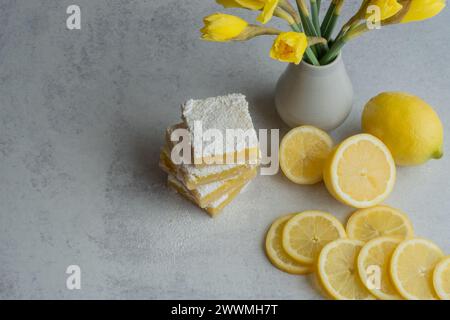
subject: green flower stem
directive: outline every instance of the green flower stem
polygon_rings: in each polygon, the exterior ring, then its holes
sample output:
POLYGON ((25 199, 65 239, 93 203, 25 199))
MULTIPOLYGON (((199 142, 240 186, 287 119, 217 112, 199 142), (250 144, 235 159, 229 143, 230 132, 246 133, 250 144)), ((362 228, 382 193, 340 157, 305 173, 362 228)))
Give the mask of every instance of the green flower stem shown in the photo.
MULTIPOLYGON (((305 54, 309 61, 308 62, 316 66, 318 66, 320 65, 319 61, 313 51, 311 47, 308 46, 305 52, 305 54)), ((297 32, 303 32, 303 31, 302 27, 294 24, 295 25, 291 25, 292 29, 297 32)))
POLYGON ((321 4, 321 0, 317 0, 317 4, 318 12, 320 12, 321 4))
POLYGON ((320 24, 319 19, 319 10, 317 0, 310 0, 311 11, 312 21, 313 24, 316 32, 317 34, 317 36, 321 36, 320 24))
POLYGON ((335 42, 336 42, 343 37, 348 29, 347 30, 341 29, 339 33, 336 37, 334 41, 335 42))
POLYGON ((341 39, 336 40, 328 52, 321 58, 320 63, 322 65, 326 65, 333 61, 338 55, 341 50, 347 42, 349 40, 343 36, 341 39))
POLYGON ((327 41, 330 40, 334 30, 337 23, 338 19, 340 16, 341 15, 336 12, 334 13, 333 13, 329 23, 324 33, 323 32, 323 36, 327 41))
POLYGON ((364 18, 367 11, 367 8, 370 3, 370 0, 364 0, 361 5, 360 9, 358 11, 355 15, 351 17, 349 21, 343 25, 337 37, 336 36, 336 41, 340 38, 344 36, 352 27, 353 26, 358 24, 364 18))
POLYGON ((312 64, 316 66, 320 66, 320 63, 316 56, 314 54, 311 48, 312 47, 308 47, 305 52, 306 55, 312 64))
POLYGON ((338 20, 340 16, 341 10, 344 3, 344 0, 333 0, 332 4, 330 6, 331 11, 330 12, 331 16, 330 14, 326 23, 322 24, 323 29, 322 34, 324 38, 328 41, 330 40, 338 20))
POLYGON ((320 65, 325 65, 331 63, 339 54, 341 50, 345 45, 349 41, 361 35, 369 30, 366 24, 363 23, 358 25, 353 25, 343 36, 339 38, 335 41, 330 49, 320 60, 320 65))
MULTIPOLYGON (((311 20, 309 15, 306 15, 301 12, 300 13, 300 17, 306 34, 311 37, 320 37, 319 34, 316 30, 311 20)), ((328 45, 326 44, 318 44, 316 45, 311 47, 316 56, 317 57, 318 57, 322 56, 324 52, 328 51, 328 45)))
MULTIPOLYGON (((306 23, 308 26, 309 31, 310 29, 310 36, 319 36, 319 34, 315 28, 315 27, 312 21, 310 16, 308 15, 303 15, 303 17, 302 22, 306 23)), ((301 16, 302 18, 302 15, 301 16)))
POLYGON ((354 31, 353 30, 357 28, 361 28, 360 22, 357 20, 356 20, 351 23, 350 22, 350 21, 345 25, 343 27, 340 31, 338 35, 336 36, 335 41, 336 42, 345 36, 345 35, 350 33, 354 31))
POLYGON ((333 13, 336 8, 336 5, 333 0, 330 4, 330 5, 323 20, 321 27, 321 34, 325 34, 327 28, 329 24, 333 13))
MULTIPOLYGON (((306 35, 312 37, 316 36, 314 28, 309 18, 302 13, 300 11, 301 25, 303 30, 306 35)), ((313 45, 312 49, 317 58, 318 55, 318 48, 317 48, 314 46, 313 45)))
MULTIPOLYGON (((308 9, 304 1, 305 0, 296 0, 296 1, 298 8, 302 25, 307 36, 314 37, 320 37, 318 32, 315 28, 312 22, 309 14, 308 9)), ((324 52, 328 50, 328 48, 327 44, 318 44, 316 45, 311 47, 311 51, 312 50, 316 57, 320 57, 324 52)))
POLYGON ((300 17, 303 28, 305 33, 309 36, 316 36, 316 34, 313 26, 308 16, 305 16, 301 11, 300 13, 300 17))
POLYGON ((318 34, 311 20, 309 12, 306 5, 305 4, 304 0, 297 0, 296 3, 297 3, 298 9, 303 27, 305 32, 308 36, 318 36, 318 34))

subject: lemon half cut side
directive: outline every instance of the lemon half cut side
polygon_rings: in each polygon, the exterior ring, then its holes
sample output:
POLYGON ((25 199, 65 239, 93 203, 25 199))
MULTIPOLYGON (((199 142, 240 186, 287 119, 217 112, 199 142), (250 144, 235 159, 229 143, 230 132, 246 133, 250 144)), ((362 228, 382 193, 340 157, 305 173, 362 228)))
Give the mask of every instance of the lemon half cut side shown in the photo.
POLYGON ((324 174, 325 185, 331 194, 338 200, 345 204, 358 208, 367 208, 378 204, 385 200, 392 191, 395 183, 396 175, 396 169, 394 161, 390 152, 380 139, 368 134, 358 134, 343 141, 334 151, 329 157, 325 165, 324 174))

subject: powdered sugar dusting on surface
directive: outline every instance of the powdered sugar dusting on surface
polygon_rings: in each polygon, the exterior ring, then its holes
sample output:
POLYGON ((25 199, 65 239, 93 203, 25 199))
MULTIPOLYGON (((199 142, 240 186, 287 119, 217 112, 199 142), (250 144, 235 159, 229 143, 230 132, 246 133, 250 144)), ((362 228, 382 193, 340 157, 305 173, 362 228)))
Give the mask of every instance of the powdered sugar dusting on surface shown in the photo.
POLYGON ((190 133, 193 144, 194 155, 197 157, 219 156, 228 153, 239 152, 245 150, 245 148, 257 148, 258 144, 256 132, 254 128, 252 120, 248 110, 248 103, 245 96, 241 94, 231 94, 226 96, 213 97, 201 100, 188 100, 182 107, 182 111, 184 122, 190 133), (219 130, 224 138, 224 148, 222 154, 216 154, 214 148, 203 148, 199 145, 194 136, 194 125, 196 121, 201 121, 203 131, 211 129, 219 130), (225 139, 227 133, 227 129, 241 129, 236 132, 236 139, 225 139), (246 137, 244 131, 250 130, 251 134, 247 139, 249 143, 245 143, 246 137))

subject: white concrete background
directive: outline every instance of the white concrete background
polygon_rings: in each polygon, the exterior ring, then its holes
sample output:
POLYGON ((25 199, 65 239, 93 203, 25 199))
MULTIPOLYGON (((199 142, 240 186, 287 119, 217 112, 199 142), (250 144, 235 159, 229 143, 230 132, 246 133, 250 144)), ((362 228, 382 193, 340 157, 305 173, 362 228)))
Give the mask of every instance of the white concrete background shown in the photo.
MULTIPOLYGON (((246 193, 242 195, 215 221, 165 188, 165 175, 156 168, 165 127, 179 120, 179 104, 189 97, 199 98, 240 91, 248 96, 256 128, 285 128, 275 113, 273 102, 273 86, 285 66, 267 57, 273 39, 261 38, 246 43, 218 44, 199 41, 202 16, 222 9, 212 1, 198 0, 185 1, 167 0, 138 1, 74 0, 2 0, 0 4, 0 298, 111 298, 210 299, 221 298, 321 299, 309 279, 284 274, 270 265, 262 249, 265 231, 271 221, 282 214, 309 209, 328 210, 344 221, 351 210, 330 197, 322 184, 311 187, 296 186, 281 175, 257 178, 246 193), (76 3, 82 8, 82 31, 68 31, 65 26, 66 7, 76 3), (67 291, 65 268, 71 264, 81 265, 82 290, 67 291)), ((360 131, 359 120, 364 102, 381 91, 404 90, 417 94, 434 106, 446 125, 445 134, 449 137, 450 66, 448 59, 450 36, 449 28, 450 10, 427 22, 391 27, 365 36, 345 48, 344 57, 356 91, 354 110, 344 125, 332 134, 336 141, 360 131)), ((450 250, 450 191, 449 186, 450 156, 420 167, 399 169, 397 184, 387 203, 406 211, 413 221, 418 235, 432 239, 449 254, 450 250)), ((355 9, 356 3, 344 9, 347 16, 355 9)), ((254 13, 244 11, 243 17, 254 19, 254 13)))

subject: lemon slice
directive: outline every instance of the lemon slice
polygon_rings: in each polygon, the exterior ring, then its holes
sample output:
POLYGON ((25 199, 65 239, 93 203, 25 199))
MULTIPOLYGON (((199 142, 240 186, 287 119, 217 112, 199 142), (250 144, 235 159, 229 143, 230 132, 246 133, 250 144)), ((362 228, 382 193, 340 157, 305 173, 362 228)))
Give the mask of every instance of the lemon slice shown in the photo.
POLYGON ((282 246, 282 232, 284 227, 288 220, 294 216, 294 214, 281 217, 274 221, 268 231, 266 237, 265 247, 267 255, 272 264, 281 270, 293 274, 304 274, 311 273, 314 269, 310 266, 304 265, 296 261, 289 256, 285 251, 282 246))
POLYGON ((440 248, 430 241, 425 239, 415 239, 403 240, 395 250, 392 256, 390 269, 391 277, 395 286, 398 291, 404 298, 412 300, 433 300, 438 298, 433 287, 433 270, 437 264, 444 256, 440 248))
POLYGON ((331 214, 319 211, 306 211, 296 215, 287 221, 283 231, 282 240, 282 244, 287 254, 297 261, 304 264, 312 264, 316 261, 319 254, 323 247, 330 242, 340 238, 346 237, 345 231, 341 223, 331 214))
POLYGON ((389 150, 378 138, 368 134, 358 134, 343 141, 328 158, 324 167, 324 178, 326 186, 330 193, 338 200, 348 205, 358 208, 367 208, 381 203, 391 192, 395 183, 396 171, 395 163, 389 150))
POLYGON ((322 181, 323 164, 331 151, 333 145, 333 141, 327 133, 317 128, 310 126, 303 126, 293 129, 286 134, 282 140, 279 153, 281 169, 288 179, 297 184, 313 184, 322 181))
POLYGON ((326 245, 320 253, 318 260, 318 274, 322 285, 329 295, 335 299, 342 300, 373 300, 374 298, 365 287, 359 277, 357 270, 357 257, 364 243, 358 240, 338 239, 326 245))
POLYGON ((368 241, 377 237, 384 236, 393 236, 405 239, 414 237, 414 232, 412 224, 407 216, 398 210, 387 206, 375 206, 375 207, 358 210, 351 215, 347 223, 346 229, 348 237, 352 239, 357 239, 363 241, 368 241))
POLYGON ((440 299, 445 300, 450 300, 450 256, 448 256, 437 264, 433 273, 433 282, 434 288, 436 292, 440 299))
POLYGON ((394 237, 382 237, 373 239, 364 245, 359 254, 357 261, 357 267, 359 275, 365 287, 376 297, 383 300, 399 300, 403 298, 398 293, 390 278, 389 270, 390 266, 390 259, 394 251, 402 240, 394 237))

